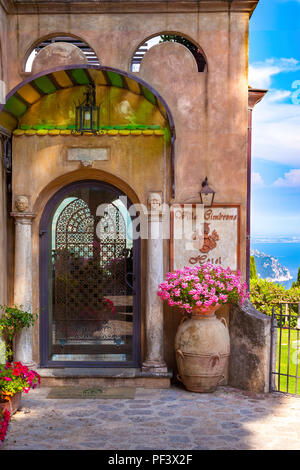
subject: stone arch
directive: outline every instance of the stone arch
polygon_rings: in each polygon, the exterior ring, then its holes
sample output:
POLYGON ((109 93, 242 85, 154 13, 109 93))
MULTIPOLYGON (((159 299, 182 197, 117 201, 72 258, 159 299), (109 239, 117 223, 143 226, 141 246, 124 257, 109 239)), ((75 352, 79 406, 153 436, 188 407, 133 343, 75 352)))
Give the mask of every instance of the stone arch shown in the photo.
POLYGON ((133 204, 140 204, 140 199, 134 189, 123 180, 117 176, 100 169, 91 169, 83 168, 59 176, 55 179, 47 184, 39 193, 36 200, 33 203, 33 211, 37 216, 37 220, 38 222, 47 203, 59 190, 68 185, 83 180, 98 180, 96 181, 107 183, 115 187, 127 195, 133 204))
POLYGON ((169 31, 165 31, 159 33, 153 34, 145 39, 135 48, 133 53, 130 59, 129 70, 132 72, 138 72, 143 58, 152 47, 161 43, 169 42, 173 42, 182 44, 185 48, 189 50, 193 56, 197 66, 198 72, 206 72, 208 68, 207 63, 207 59, 203 50, 200 45, 191 38, 179 32, 169 31))
POLYGON ((80 37, 74 34, 62 33, 52 33, 35 41, 28 49, 25 55, 23 63, 22 70, 27 73, 36 73, 49 68, 52 66, 79 64, 100 65, 99 60, 93 48, 80 37), (36 67, 33 71, 33 66, 37 59, 41 59, 40 68, 36 67), (47 66, 43 68, 43 59, 46 60, 47 66), (66 50, 67 58, 64 53, 63 46, 66 50), (60 55, 64 59, 60 64, 60 55), (53 57, 49 60, 49 55, 53 57), (59 59, 55 63, 55 59, 59 59))

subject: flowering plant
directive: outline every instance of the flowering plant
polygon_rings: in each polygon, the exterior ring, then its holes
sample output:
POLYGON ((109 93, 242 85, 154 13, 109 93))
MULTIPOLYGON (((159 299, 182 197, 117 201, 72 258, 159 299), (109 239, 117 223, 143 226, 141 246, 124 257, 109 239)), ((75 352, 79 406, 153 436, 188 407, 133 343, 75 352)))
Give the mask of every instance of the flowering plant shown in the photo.
POLYGON ((219 265, 205 264, 201 266, 186 267, 173 272, 168 272, 166 281, 160 284, 158 294, 163 300, 167 300, 170 306, 178 306, 190 314, 193 307, 203 307, 205 310, 212 306, 217 306, 228 303, 243 303, 248 296, 246 283, 242 283, 240 271, 236 274, 229 268, 225 269, 219 265))
POLYGON ((21 362, 10 363, 8 362, 5 364, 0 364, 0 398, 4 399, 10 396, 12 396, 18 392, 23 392, 28 393, 30 389, 34 389, 40 382, 40 377, 38 373, 33 370, 29 370, 27 366, 23 366, 21 362))
POLYGON ((10 412, 6 409, 1 409, 0 407, 0 444, 1 446, 1 441, 4 441, 6 434, 10 418, 10 412))
POLYGON ((38 316, 37 314, 29 312, 22 310, 22 306, 12 306, 14 307, 4 306, 0 305, 1 318, 0 319, 0 335, 3 339, 5 344, 6 350, 6 360, 11 361, 13 360, 13 341, 16 334, 20 332, 24 328, 28 328, 34 324, 38 316))

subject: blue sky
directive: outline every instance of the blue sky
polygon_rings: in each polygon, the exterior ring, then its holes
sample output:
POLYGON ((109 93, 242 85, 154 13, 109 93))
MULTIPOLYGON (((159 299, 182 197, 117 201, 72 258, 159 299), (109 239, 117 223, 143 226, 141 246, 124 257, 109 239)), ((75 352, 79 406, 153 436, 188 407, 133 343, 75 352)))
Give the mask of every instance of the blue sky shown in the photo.
POLYGON ((252 219, 251 236, 293 236, 300 237, 300 0, 260 0, 258 5, 250 21, 249 50, 249 85, 269 90, 263 101, 256 106, 253 112, 252 164, 252 219))

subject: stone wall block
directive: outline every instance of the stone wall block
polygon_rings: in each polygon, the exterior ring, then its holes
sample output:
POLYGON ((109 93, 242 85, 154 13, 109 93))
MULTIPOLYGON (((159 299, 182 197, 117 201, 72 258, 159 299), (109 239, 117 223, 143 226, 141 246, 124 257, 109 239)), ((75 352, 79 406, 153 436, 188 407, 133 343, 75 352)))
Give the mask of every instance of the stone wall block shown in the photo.
POLYGON ((257 311, 248 299, 243 305, 232 305, 230 309, 230 327, 231 353, 229 367, 229 385, 239 388, 258 393, 269 392, 270 354, 271 330, 271 318, 257 311))

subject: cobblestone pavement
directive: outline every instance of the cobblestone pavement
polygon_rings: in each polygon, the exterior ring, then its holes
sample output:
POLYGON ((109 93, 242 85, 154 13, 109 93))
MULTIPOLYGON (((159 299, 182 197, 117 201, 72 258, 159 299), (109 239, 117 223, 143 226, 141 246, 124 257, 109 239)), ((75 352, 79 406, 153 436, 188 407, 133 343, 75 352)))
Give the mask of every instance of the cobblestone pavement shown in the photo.
POLYGON ((62 449, 95 450, 131 450, 152 449, 156 450, 229 449, 300 449, 300 397, 284 395, 277 393, 265 395, 251 394, 227 387, 220 387, 215 393, 209 394, 191 393, 179 387, 173 387, 165 390, 147 389, 137 389, 135 399, 91 399, 87 400, 63 399, 46 399, 49 389, 43 388, 32 391, 22 399, 23 407, 12 419, 6 439, 0 449, 7 450, 18 449, 51 450, 62 449))

